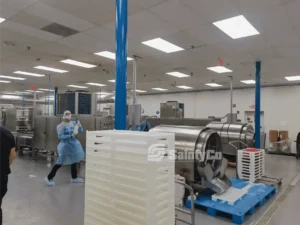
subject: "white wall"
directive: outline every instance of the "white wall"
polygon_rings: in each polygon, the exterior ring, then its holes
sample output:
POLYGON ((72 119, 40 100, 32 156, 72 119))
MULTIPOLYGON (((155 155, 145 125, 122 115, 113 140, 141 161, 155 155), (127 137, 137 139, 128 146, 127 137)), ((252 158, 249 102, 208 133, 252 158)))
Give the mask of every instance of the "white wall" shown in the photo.
MULTIPOLYGON (((285 87, 276 87, 262 88, 261 97, 261 111, 264 111, 264 124, 267 135, 270 129, 288 130, 291 141, 295 140, 300 129, 300 86, 287 86, 285 87), (286 122, 288 125, 282 125, 282 122, 286 122)), ((160 103, 168 101, 177 101, 185 104, 185 118, 206 118, 209 116, 221 117, 230 112, 230 93, 227 89, 226 91, 212 91, 188 93, 171 94, 153 95, 139 96, 138 100, 144 110, 144 115, 155 115, 156 111, 160 109, 160 103)), ((255 89, 240 89, 234 91, 233 103, 238 106, 233 111, 240 111, 238 118, 244 121, 244 112, 253 110, 248 106, 255 104, 255 89)), ((293 143, 293 151, 295 151, 295 144, 293 143)))

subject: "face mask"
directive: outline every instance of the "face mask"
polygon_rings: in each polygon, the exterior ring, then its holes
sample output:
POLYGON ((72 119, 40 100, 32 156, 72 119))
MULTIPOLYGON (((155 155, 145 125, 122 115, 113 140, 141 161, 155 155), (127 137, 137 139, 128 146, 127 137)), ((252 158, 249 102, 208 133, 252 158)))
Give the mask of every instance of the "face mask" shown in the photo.
POLYGON ((71 115, 67 116, 64 118, 67 120, 71 120, 71 115))

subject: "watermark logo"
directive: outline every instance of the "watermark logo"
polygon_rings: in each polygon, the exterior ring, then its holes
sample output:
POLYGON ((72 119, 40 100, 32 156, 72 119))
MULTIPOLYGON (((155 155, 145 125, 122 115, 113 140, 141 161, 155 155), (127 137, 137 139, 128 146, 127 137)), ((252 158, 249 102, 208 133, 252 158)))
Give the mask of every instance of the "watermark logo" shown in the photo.
POLYGON ((166 159, 174 161, 191 161, 195 160, 201 162, 207 161, 209 160, 213 161, 214 160, 222 160, 223 156, 222 152, 220 152, 213 150, 208 150, 204 152, 199 150, 191 151, 185 151, 167 150, 167 146, 164 144, 152 144, 148 149, 148 160, 151 161, 161 161, 164 159, 166 159))

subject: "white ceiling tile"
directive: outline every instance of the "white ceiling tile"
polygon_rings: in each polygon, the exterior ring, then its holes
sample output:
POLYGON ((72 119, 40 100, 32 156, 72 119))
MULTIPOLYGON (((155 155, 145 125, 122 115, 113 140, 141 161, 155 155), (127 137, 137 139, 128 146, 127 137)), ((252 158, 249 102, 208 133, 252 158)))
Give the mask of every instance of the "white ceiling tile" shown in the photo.
POLYGON ((233 5, 228 2, 228 0, 221 0, 223 1, 217 0, 182 0, 182 2, 188 6, 194 11, 201 15, 202 16, 211 23, 214 22, 232 17, 236 16, 240 14, 238 10, 233 5))
POLYGON ((17 9, 22 10, 35 3, 39 1, 40 0, 0 0, 0 2, 5 4, 15 9, 17 9))
POLYGON ((208 24, 200 27, 188 30, 186 32, 192 36, 197 38, 202 43, 207 44, 211 44, 219 42, 228 40, 230 38, 212 24, 208 24))
MULTIPOLYGON (((46 41, 39 38, 34 37, 29 35, 23 34, 25 33, 16 32, 10 29, 4 28, 1 25, 0 28, 0 39, 2 44, 5 41, 9 41, 15 43, 17 48, 19 45, 23 46, 24 44, 24 50, 28 49, 27 48, 27 46, 31 46, 31 47, 40 45, 46 43, 46 41)), ((3 24, 4 26, 4 23, 3 24)))
POLYGON ((7 19, 8 19, 13 16, 19 12, 19 10, 12 8, 12 7, 1 2, 0 3, 0 17, 7 19))
POLYGON ((172 27, 172 25, 164 20, 159 18, 155 15, 147 11, 141 11, 141 12, 133 14, 128 17, 128 23, 131 24, 135 25, 146 30, 150 30, 153 31, 170 27, 172 27), (146 23, 146 27, 145 25, 146 23))
POLYGON ((195 37, 192 36, 186 32, 182 31, 183 32, 178 32, 168 36, 164 38, 166 40, 185 49, 188 49, 192 47, 190 46, 196 46, 194 47, 205 45, 205 43, 204 43, 195 37))
POLYGON ((203 19, 203 18, 193 11, 187 6, 183 4, 180 0, 169 0, 157 6, 147 9, 158 16, 163 19, 167 21, 173 25, 178 27, 181 29, 189 29, 197 27, 202 24, 204 24, 209 23, 203 19))
POLYGON ((262 48, 256 49, 251 50, 251 52, 255 58, 255 60, 261 60, 261 61, 273 59, 282 58, 282 56, 277 50, 277 49, 270 47, 266 48, 262 48))
POLYGON ((300 35, 297 34, 297 31, 291 28, 286 27, 286 28, 281 29, 276 31, 275 30, 271 32, 265 33, 263 35, 265 40, 273 46, 276 47, 284 45, 288 45, 300 42, 300 35))
POLYGON ((275 31, 286 28, 292 28, 292 26, 285 10, 284 9, 282 5, 278 5, 267 9, 251 13, 245 13, 244 15, 255 28, 262 34, 275 31))
POLYGON ((62 25, 66 26, 79 31, 83 31, 91 28, 95 26, 95 25, 82 19, 80 19, 76 17, 58 9, 53 8, 42 3, 38 3, 26 9, 26 12, 33 15, 37 16, 62 25))
POLYGON ((92 36, 108 43, 112 43, 111 44, 115 43, 115 33, 114 31, 104 27, 95 27, 97 28, 93 28, 86 31, 84 33, 92 36))
POLYGON ((300 43, 296 43, 298 44, 286 45, 288 46, 282 46, 277 48, 278 52, 284 57, 289 57, 287 58, 294 57, 300 57, 300 43))
POLYGON ((44 18, 34 16, 29 14, 22 11, 16 15, 10 18, 10 21, 14 21, 13 22, 29 26, 35 28, 40 29, 51 23, 49 20, 43 19, 44 18))
POLYGON ((52 7, 59 9, 72 15, 98 25, 102 25, 111 22, 115 20, 115 1, 109 0, 72 0, 72 2, 70 5, 70 0, 42 0, 44 3, 52 7))
POLYGON ((54 41, 61 38, 62 37, 51 33, 34 28, 24 25, 20 24, 10 21, 6 21, 6 22, 0 25, 0 27, 1 27, 12 30, 13 31, 37 38, 48 41, 54 41))
POLYGON ((102 41, 85 34, 81 33, 79 33, 63 39, 57 41, 57 43, 59 43, 67 46, 73 48, 79 49, 86 52, 93 53, 94 53, 107 50, 110 50, 115 47, 114 46, 102 41))
POLYGON ((299 11, 300 5, 300 1, 298 0, 296 1, 294 1, 288 4, 286 4, 283 6, 285 9, 287 13, 287 14, 291 20, 292 24, 296 26, 300 26, 300 15, 299 11))
POLYGON ((131 5, 135 5, 139 7, 144 9, 154 6, 159 5, 159 4, 164 2, 167 0, 128 0, 129 8, 131 5))
POLYGON ((255 12, 269 8, 276 5, 281 4, 280 0, 228 0, 228 2, 234 5, 242 14, 246 12, 255 12))

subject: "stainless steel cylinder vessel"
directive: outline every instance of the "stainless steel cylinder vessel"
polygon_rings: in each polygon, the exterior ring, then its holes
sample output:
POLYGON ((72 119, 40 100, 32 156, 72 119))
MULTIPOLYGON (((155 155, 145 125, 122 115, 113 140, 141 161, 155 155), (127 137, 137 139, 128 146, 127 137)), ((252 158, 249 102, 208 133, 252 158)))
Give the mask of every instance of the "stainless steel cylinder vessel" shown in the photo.
POLYGON ((249 147, 254 147, 254 130, 252 126, 248 124, 244 123, 231 123, 211 122, 213 123, 209 123, 206 127, 214 130, 217 131, 220 136, 222 140, 223 150, 223 154, 228 155, 236 156, 237 152, 237 149, 242 149, 246 148, 246 144, 249 147))
POLYGON ((208 175, 205 170, 206 165, 210 165, 211 170, 210 176, 215 177, 219 172, 222 165, 222 148, 221 139, 217 132, 209 128, 203 127, 184 126, 166 125, 160 125, 150 130, 150 132, 166 132, 175 133, 175 153, 176 151, 175 172, 185 176, 187 180, 190 184, 194 184, 199 182, 208 175), (208 150, 211 150, 208 155, 208 150), (220 158, 217 157, 219 154, 220 158))

